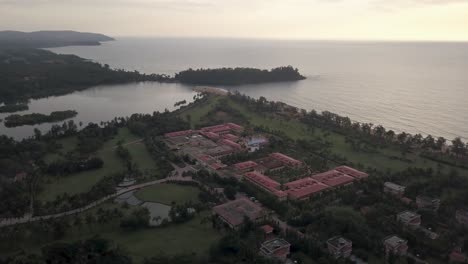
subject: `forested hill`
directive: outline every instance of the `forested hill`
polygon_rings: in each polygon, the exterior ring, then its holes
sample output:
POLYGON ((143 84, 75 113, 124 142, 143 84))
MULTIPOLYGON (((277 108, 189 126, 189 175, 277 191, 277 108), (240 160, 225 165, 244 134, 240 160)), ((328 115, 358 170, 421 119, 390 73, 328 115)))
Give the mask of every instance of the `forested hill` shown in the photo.
POLYGON ((90 33, 86 33, 71 31, 41 31, 31 32, 9 31, 0 31, 0 48, 3 47, 42 48, 57 47, 75 45, 100 45, 101 42, 115 40, 112 38, 102 34, 90 33))
POLYGON ((230 68, 208 69, 199 69, 195 70, 191 69, 181 72, 175 75, 175 78, 178 82, 190 84, 207 85, 232 85, 253 84, 273 82, 279 82, 303 80, 305 77, 301 75, 297 69, 290 66, 280 67, 269 70, 264 70, 252 68, 230 68))
POLYGON ((41 49, 0 49, 0 104, 3 102, 13 102, 33 98, 38 98, 69 93, 78 90, 83 90, 92 86, 104 84, 112 84, 142 81, 172 81, 172 79, 164 75, 151 75, 141 74, 135 71, 131 72, 123 70, 114 70, 105 65, 89 61, 73 55, 60 55, 41 49))

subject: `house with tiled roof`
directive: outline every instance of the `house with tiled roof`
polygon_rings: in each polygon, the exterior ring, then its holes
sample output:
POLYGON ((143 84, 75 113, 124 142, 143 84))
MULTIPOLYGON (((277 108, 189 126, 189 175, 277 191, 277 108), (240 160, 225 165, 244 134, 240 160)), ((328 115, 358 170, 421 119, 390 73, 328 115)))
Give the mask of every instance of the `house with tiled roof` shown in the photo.
POLYGON ((213 213, 221 219, 225 223, 230 227, 236 229, 240 227, 244 222, 245 218, 247 218, 253 222, 258 222, 264 220, 266 214, 263 208, 258 204, 246 198, 241 198, 213 207, 213 213))

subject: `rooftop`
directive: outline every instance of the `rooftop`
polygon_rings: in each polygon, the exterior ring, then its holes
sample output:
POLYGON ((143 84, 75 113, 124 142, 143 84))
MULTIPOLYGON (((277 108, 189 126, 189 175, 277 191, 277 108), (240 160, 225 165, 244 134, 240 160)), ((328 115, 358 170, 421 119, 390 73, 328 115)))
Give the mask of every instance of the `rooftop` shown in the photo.
POLYGON ((191 134, 195 132, 196 131, 190 130, 185 130, 183 131, 179 131, 167 133, 163 136, 168 137, 170 138, 171 137, 186 136, 191 134))
POLYGON ((299 199, 300 199, 322 191, 329 188, 330 187, 313 179, 309 177, 302 179, 287 183, 285 185, 288 189, 286 192, 292 197, 290 198, 299 199))
POLYGON ((399 185, 391 182, 386 182, 385 181, 384 186, 394 190, 400 191, 404 191, 406 187, 404 186, 399 185))
POLYGON ((223 139, 222 141, 221 139, 221 143, 237 149, 241 149, 242 147, 241 145, 231 140, 227 139, 223 139))
POLYGON ((296 165, 300 165, 303 163, 300 161, 295 159, 281 153, 273 153, 269 155, 271 156, 271 157, 281 162, 286 163, 286 164, 295 166, 296 165))
POLYGON ((259 159, 255 160, 256 163, 260 165, 258 166, 262 166, 267 170, 275 169, 283 166, 283 163, 277 160, 270 157, 266 157, 259 159))
POLYGON ((352 242, 349 240, 343 237, 339 236, 335 236, 327 240, 327 244, 328 243, 337 248, 347 245, 351 244, 352 242))
POLYGON ((279 190, 279 188, 281 184, 270 178, 258 172, 254 171, 255 172, 247 172, 244 176, 245 178, 258 185, 269 191, 272 194, 278 197, 279 198, 283 198, 287 196, 287 193, 283 191, 279 190))
POLYGON ((254 182, 260 185, 265 188, 270 189, 277 189, 279 188, 281 184, 270 178, 258 172, 247 172, 246 174, 245 172, 245 177, 254 182))
POLYGON ((279 238, 274 238, 274 239, 266 241, 265 242, 261 244, 261 251, 266 254, 269 255, 276 251, 277 250, 285 247, 289 247, 290 245, 290 243, 283 239, 279 238))
POLYGON ((263 216, 263 210, 261 206, 253 202, 246 198, 240 198, 235 200, 213 207, 213 211, 227 221, 231 226, 237 226, 243 223, 245 217, 246 217, 253 221, 263 216))
POLYGON ((229 133, 230 134, 227 134, 223 135, 223 138, 228 139, 232 141, 236 141, 240 138, 239 137, 229 133))
POLYGON ((232 165, 238 170, 242 170, 256 167, 257 166, 259 165, 255 162, 251 161, 245 161, 247 162, 243 162, 232 165))
POLYGON ((268 234, 273 232, 274 228, 272 226, 268 225, 264 225, 260 227, 264 233, 268 234))
POLYGON ((311 176, 314 179, 329 186, 334 187, 340 186, 343 185, 350 183, 354 181, 354 178, 343 173, 339 172, 335 170, 331 170, 326 172, 321 173, 311 176))
POLYGON ((370 176, 366 173, 355 169, 347 166, 340 166, 336 168, 335 169, 335 170, 341 172, 350 176, 356 179, 368 178, 366 177, 370 176))
MULTIPOLYGON (((399 218, 407 221, 411 221, 411 220, 416 218, 420 218, 420 215, 414 212, 410 211, 403 211, 397 215, 398 217, 399 218)), ((420 222, 420 220, 417 221, 420 222)))
POLYGON ((395 235, 390 235, 392 236, 389 236, 384 239, 384 243, 387 245, 394 247, 396 247, 402 244, 406 244, 407 242, 407 240, 405 240, 395 235))

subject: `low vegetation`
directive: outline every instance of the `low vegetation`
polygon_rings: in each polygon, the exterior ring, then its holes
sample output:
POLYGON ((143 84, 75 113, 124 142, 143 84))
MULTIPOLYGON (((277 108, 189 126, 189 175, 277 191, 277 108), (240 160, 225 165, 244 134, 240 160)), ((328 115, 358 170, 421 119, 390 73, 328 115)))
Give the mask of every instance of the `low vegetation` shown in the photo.
POLYGON ((73 110, 68 110, 64 111, 55 111, 48 115, 37 113, 28 114, 22 115, 17 114, 11 115, 5 118, 5 127, 13 127, 27 125, 32 125, 44 123, 59 122, 71 118, 75 117, 78 113, 73 110))

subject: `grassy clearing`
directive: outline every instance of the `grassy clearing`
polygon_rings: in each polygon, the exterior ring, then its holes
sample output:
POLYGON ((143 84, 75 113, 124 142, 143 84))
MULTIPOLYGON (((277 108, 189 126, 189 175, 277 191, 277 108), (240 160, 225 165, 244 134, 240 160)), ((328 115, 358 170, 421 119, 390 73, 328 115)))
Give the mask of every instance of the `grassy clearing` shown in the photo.
POLYGON ((193 128, 198 124, 201 122, 201 118, 205 116, 218 102, 219 100, 223 98, 224 97, 218 96, 213 96, 209 98, 207 102, 204 102, 200 104, 195 105, 183 111, 179 114, 180 117, 187 121, 189 121, 186 115, 190 115, 190 123, 192 128, 193 128))
MULTIPOLYGON (((134 135, 126 128, 122 128, 114 138, 104 143, 102 147, 95 155, 101 158, 104 162, 103 167, 97 170, 86 171, 58 178, 54 177, 47 177, 44 179, 43 190, 39 195, 39 200, 44 201, 49 201, 54 200, 56 196, 65 193, 72 195, 89 191, 99 180, 106 176, 123 171, 124 167, 121 161, 115 153, 115 147, 120 140, 124 144, 129 143, 139 139, 138 137, 134 135)), ((71 138, 69 141, 74 142, 71 138)), ((146 161, 144 161, 146 166, 147 166, 146 161)), ((128 145, 128 147, 132 146, 133 145, 128 145)))
POLYGON ((130 153, 133 160, 138 166, 138 167, 142 172, 146 172, 150 175, 160 176, 158 174, 158 168, 155 163, 145 145, 142 141, 137 143, 131 144, 126 146, 126 147, 130 153))
MULTIPOLYGON (((135 263, 141 263, 144 258, 148 258, 156 255, 160 252, 167 254, 186 254, 194 253, 198 256, 203 256, 207 254, 210 246, 220 238, 221 234, 211 227, 211 222, 201 224, 201 220, 209 215, 209 212, 202 212, 193 219, 185 223, 179 224, 171 224, 165 227, 151 228, 146 228, 135 231, 127 231, 120 228, 118 219, 105 224, 94 224, 90 225, 84 224, 80 227, 74 227, 67 229, 66 233, 64 238, 59 240, 47 240, 42 237, 33 237, 15 242, 14 244, 8 243, 0 243, 0 255, 5 256, 10 255, 22 250, 33 253, 40 253, 40 249, 46 245, 57 242, 71 242, 88 239, 98 235, 99 237, 111 240, 125 251, 134 259, 135 263)), ((109 209, 119 208, 126 214, 130 214, 135 207, 124 209, 119 205, 109 202, 80 215, 83 219, 87 213, 96 213, 98 208, 109 209)), ((69 218, 72 222, 75 217, 73 216, 69 218)))
POLYGON ((158 185, 153 185, 140 190, 135 193, 135 196, 141 200, 146 201, 157 202, 168 205, 171 205, 172 202, 179 204, 191 201, 195 202, 199 200, 198 199, 199 189, 194 186, 181 185, 173 184, 156 184, 158 185))

